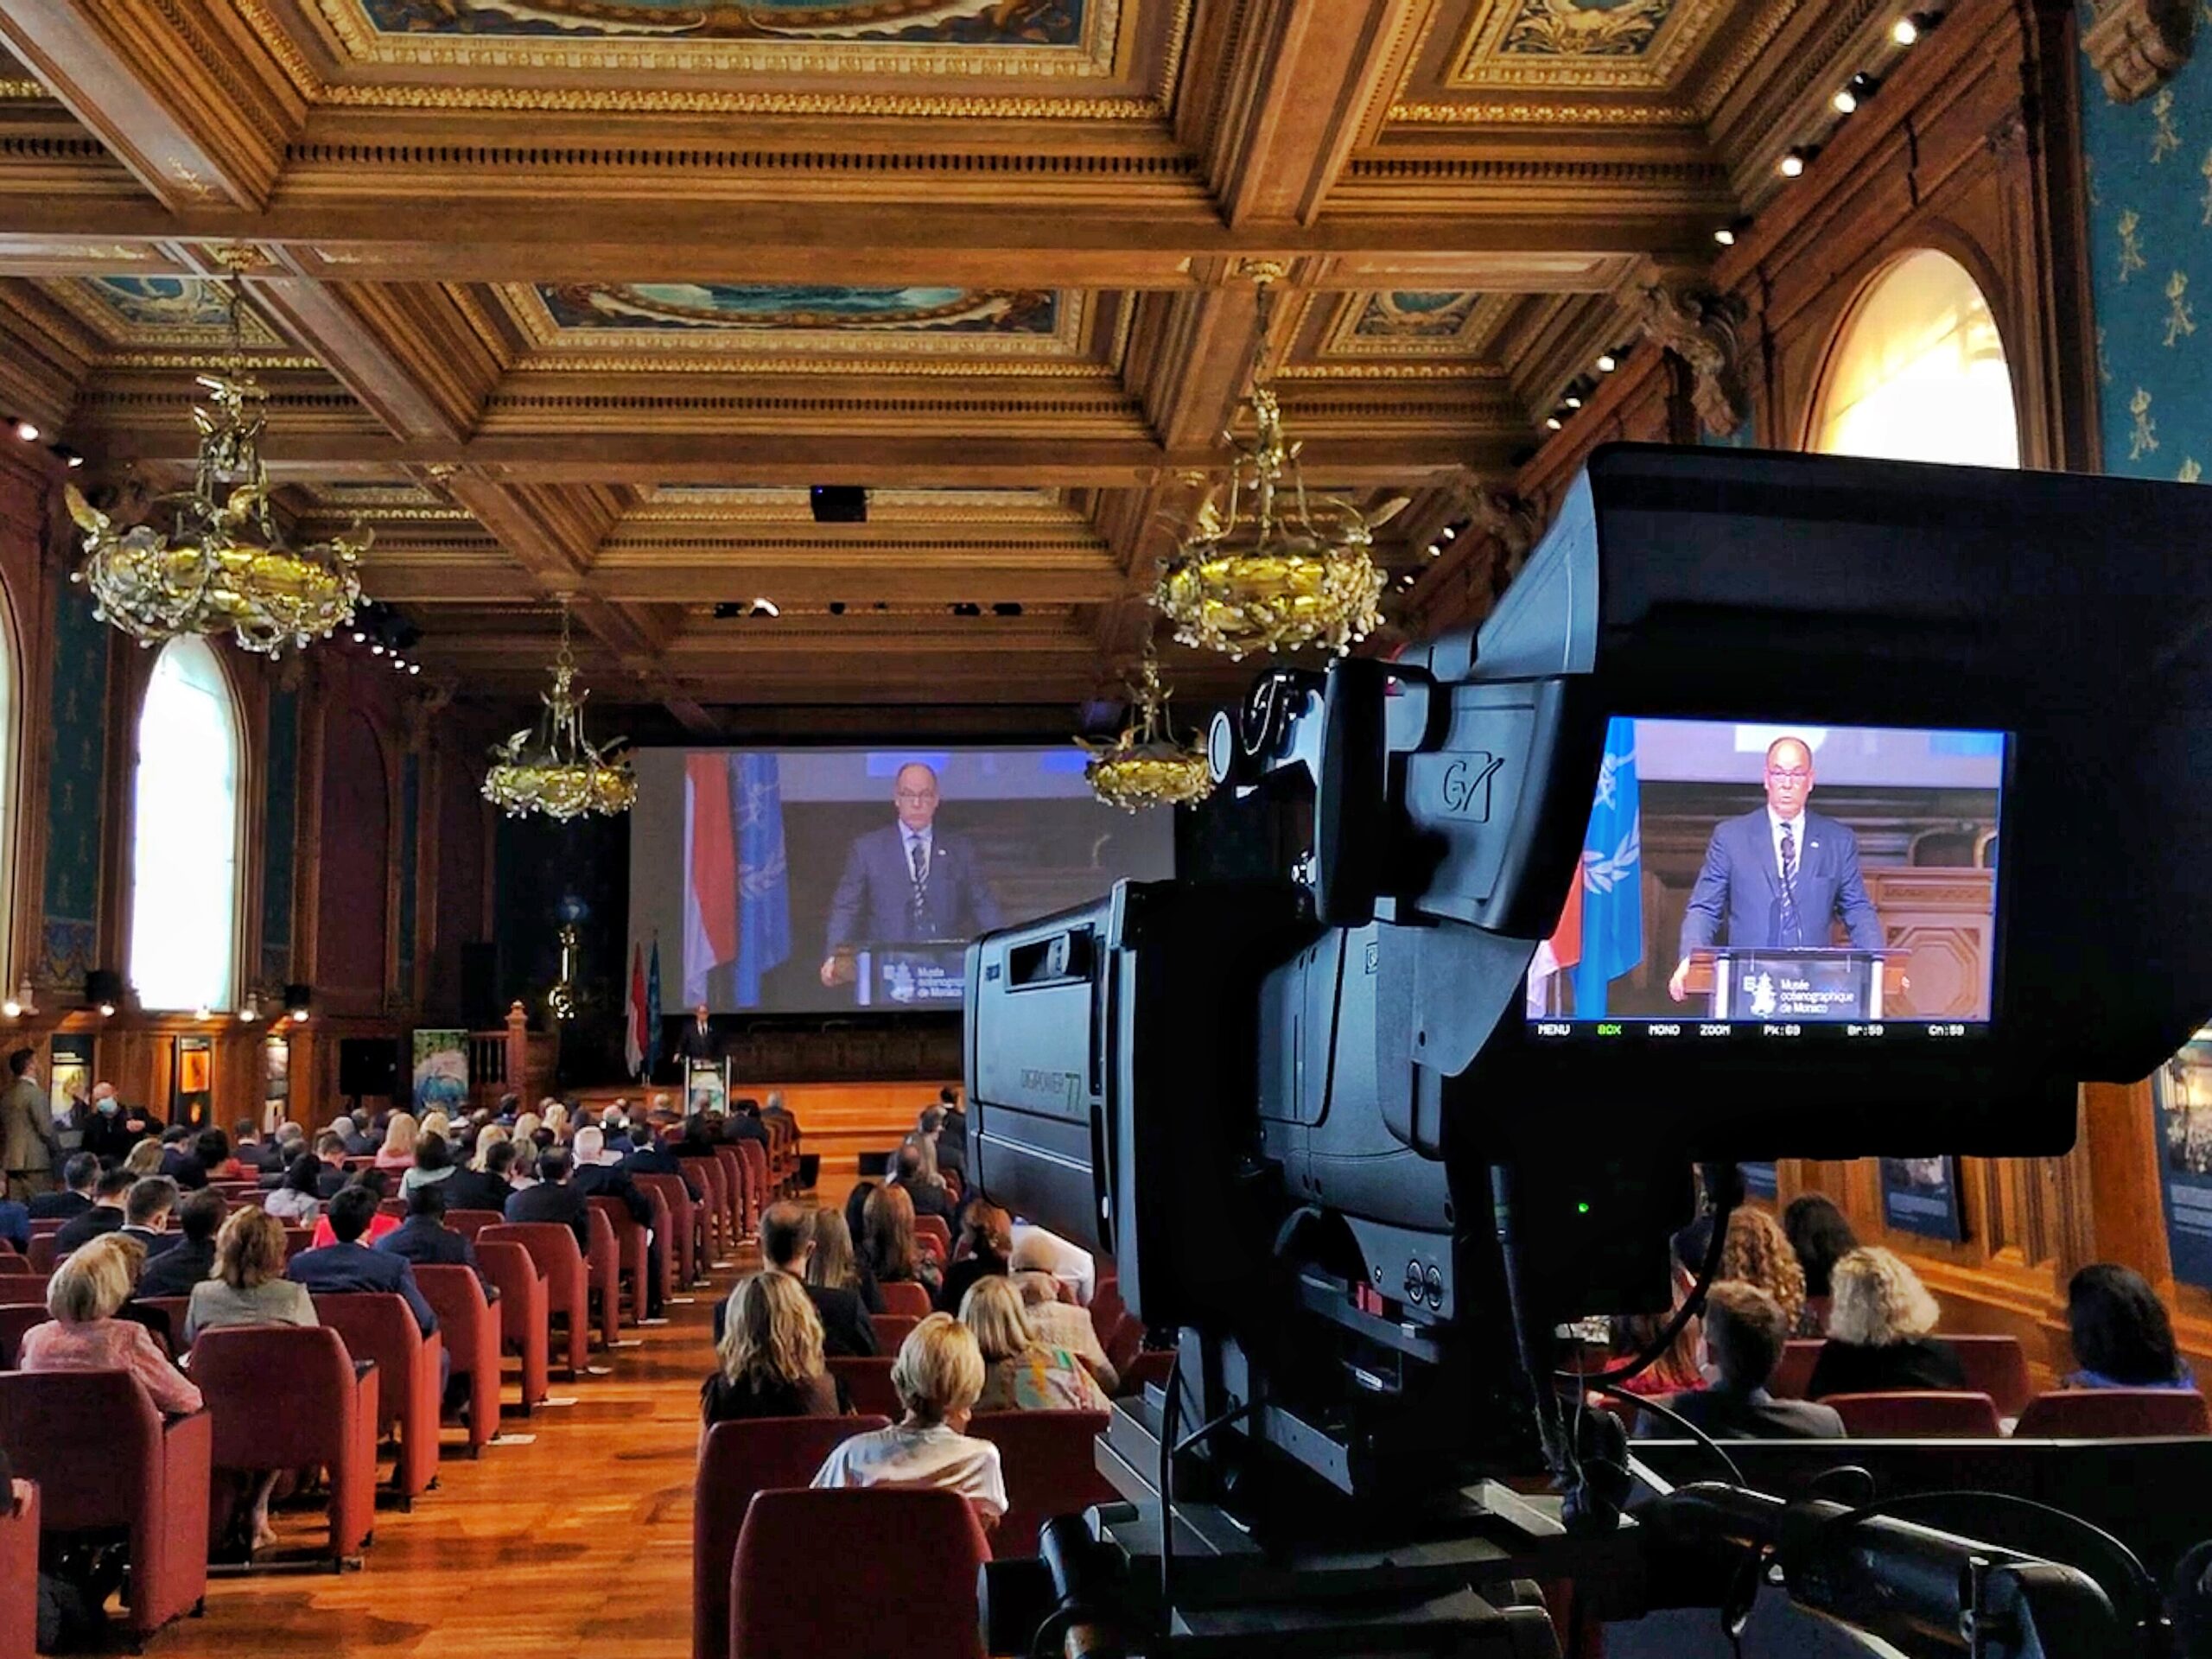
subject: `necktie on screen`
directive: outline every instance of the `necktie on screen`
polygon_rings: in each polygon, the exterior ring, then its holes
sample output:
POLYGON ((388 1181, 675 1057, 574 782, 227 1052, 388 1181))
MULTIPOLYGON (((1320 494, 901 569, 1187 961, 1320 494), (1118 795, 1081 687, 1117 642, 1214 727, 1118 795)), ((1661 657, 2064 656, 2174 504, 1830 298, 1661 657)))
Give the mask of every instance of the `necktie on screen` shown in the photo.
POLYGON ((928 868, 927 846, 917 836, 908 842, 912 877, 911 907, 915 921, 920 921, 925 909, 928 868))
POLYGON ((1797 856, 1792 826, 1786 823, 1781 826, 1780 842, 1781 889, 1779 925, 1779 943, 1786 946, 1802 944, 1802 932, 1795 889, 1795 879, 1797 869, 1797 856))

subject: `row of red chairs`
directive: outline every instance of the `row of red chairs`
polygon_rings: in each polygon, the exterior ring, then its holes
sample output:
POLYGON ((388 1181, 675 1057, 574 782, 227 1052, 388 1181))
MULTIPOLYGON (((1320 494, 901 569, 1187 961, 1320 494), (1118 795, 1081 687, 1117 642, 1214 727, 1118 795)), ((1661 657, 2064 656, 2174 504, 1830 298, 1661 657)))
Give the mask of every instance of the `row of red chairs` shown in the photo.
MULTIPOLYGON (((2017 1439, 2099 1439, 2203 1435, 2212 1433, 2212 1414, 2203 1395, 2193 1389, 2101 1389, 2056 1391, 2037 1395, 2025 1402, 2012 1432, 2017 1439)), ((1838 1412, 1853 1438, 1999 1438, 2003 1433, 1998 1402, 1987 1393, 1977 1391, 1923 1390, 1834 1395, 1821 1400, 1838 1412)))
POLYGON ((766 1655, 879 1651, 885 1607, 930 1605, 943 1614, 901 1632, 899 1648, 907 1659, 981 1659, 975 1595, 977 1569, 986 1560, 1035 1554, 1039 1529, 1049 1517, 1117 1498, 1096 1467, 1094 1442, 1108 1421, 1103 1411, 1011 1411, 976 1414, 966 1432, 999 1445, 1010 1509, 987 1541, 969 1503, 950 1493, 881 1490, 817 1492, 805 1490, 828 1453, 846 1437, 885 1427, 892 1417, 861 1406, 862 1416, 757 1420, 719 1424, 709 1434, 695 1475, 693 1659, 758 1659, 766 1655), (837 1549, 823 1550, 822 1539, 836 1538, 837 1549))

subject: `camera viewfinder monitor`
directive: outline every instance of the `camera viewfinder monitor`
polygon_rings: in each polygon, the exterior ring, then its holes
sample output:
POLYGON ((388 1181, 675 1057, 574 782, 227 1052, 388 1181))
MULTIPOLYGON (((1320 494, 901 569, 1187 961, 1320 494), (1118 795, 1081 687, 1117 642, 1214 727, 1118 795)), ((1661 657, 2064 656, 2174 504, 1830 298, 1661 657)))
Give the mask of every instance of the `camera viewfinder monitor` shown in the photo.
POLYGON ((1538 1042, 1679 1044, 1970 1042, 1989 1032, 1994 990, 2005 735, 1999 732, 1618 717, 1611 720, 1580 870, 1554 932, 1539 946, 1527 980, 1527 1022, 1538 1042))

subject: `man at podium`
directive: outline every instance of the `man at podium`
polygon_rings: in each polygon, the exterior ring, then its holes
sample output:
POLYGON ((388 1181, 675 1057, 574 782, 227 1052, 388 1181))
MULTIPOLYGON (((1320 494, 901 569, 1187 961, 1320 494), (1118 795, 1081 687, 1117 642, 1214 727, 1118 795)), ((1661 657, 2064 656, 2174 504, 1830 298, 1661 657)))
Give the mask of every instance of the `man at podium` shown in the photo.
POLYGON ((1784 736, 1768 747, 1764 765, 1764 808, 1719 823, 1713 831, 1681 927, 1678 964, 1668 984, 1673 1001, 1684 1001, 1692 951, 1715 944, 1725 923, 1727 944, 1751 949, 1822 947, 1828 944, 1833 919, 1841 918, 1854 949, 1879 951, 1886 943, 1882 923, 1864 885, 1855 835, 1843 823, 1806 810, 1815 778, 1811 749, 1800 739, 1784 736))

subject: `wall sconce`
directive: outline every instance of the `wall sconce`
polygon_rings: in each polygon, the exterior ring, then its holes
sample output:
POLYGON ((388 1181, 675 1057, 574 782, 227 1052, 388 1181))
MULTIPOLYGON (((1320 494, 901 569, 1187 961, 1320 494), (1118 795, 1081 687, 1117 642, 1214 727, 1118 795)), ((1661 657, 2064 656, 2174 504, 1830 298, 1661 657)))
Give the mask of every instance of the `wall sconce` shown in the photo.
POLYGON ((116 1014, 124 996, 124 982, 120 974, 111 969, 97 969, 88 972, 85 981, 84 995, 86 1005, 96 1008, 103 1018, 111 1017, 116 1014))
POLYGON ((242 1023, 257 1023, 262 1018, 257 991, 249 991, 243 1004, 237 1012, 237 1017, 242 1023))
POLYGON ((21 983, 15 994, 0 1002, 0 1014, 11 1020, 37 1013, 32 983, 27 976, 21 983))

